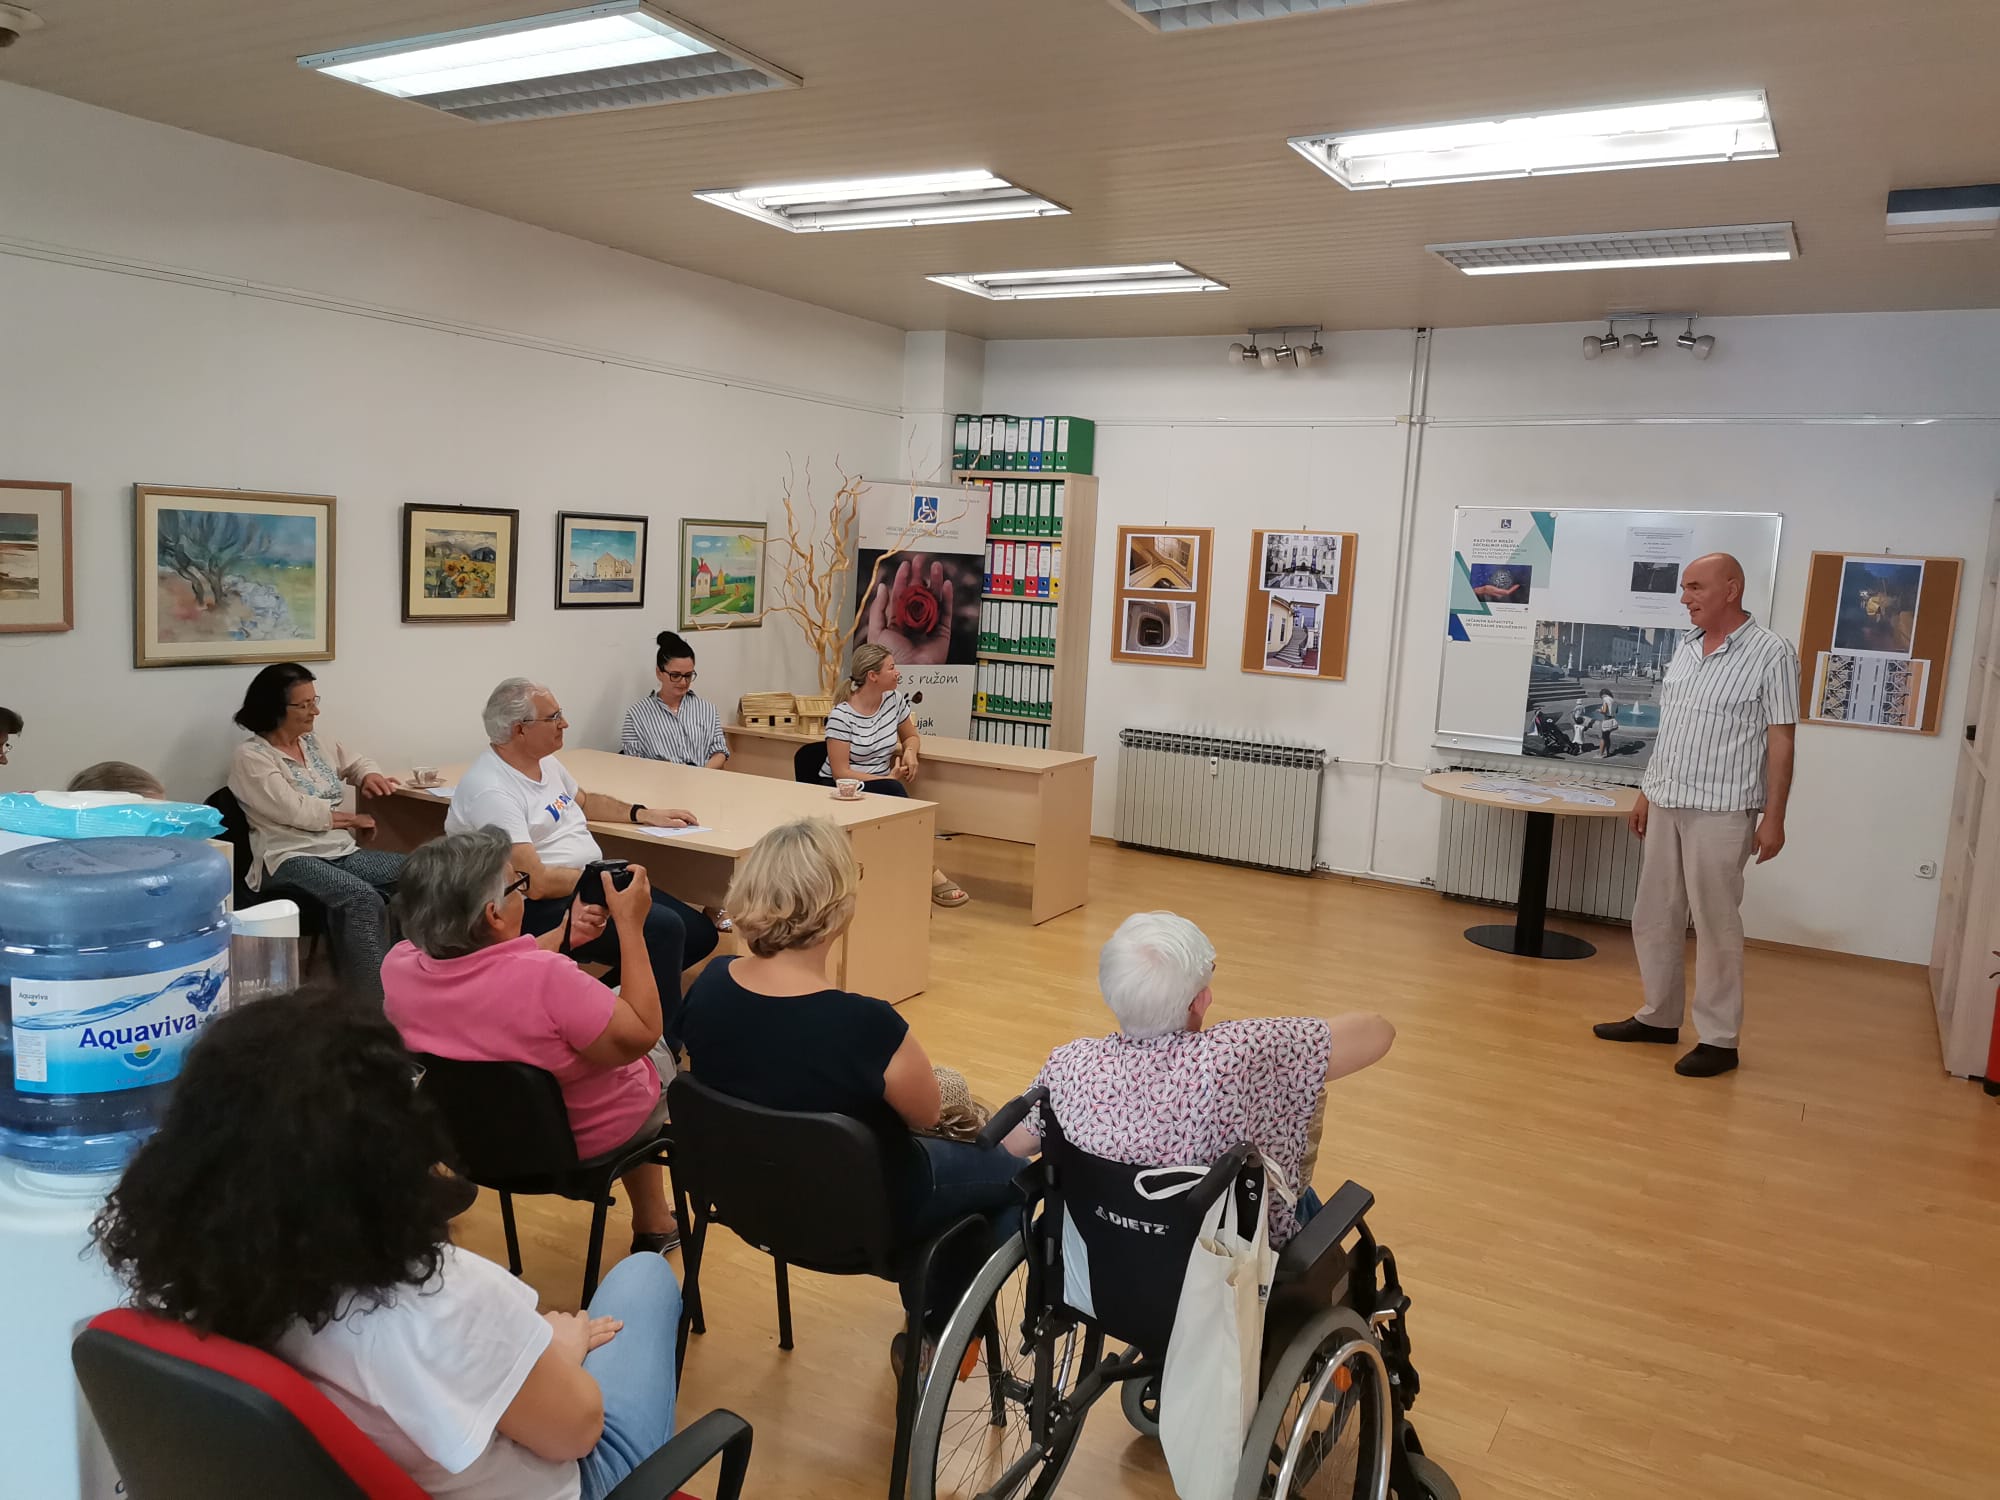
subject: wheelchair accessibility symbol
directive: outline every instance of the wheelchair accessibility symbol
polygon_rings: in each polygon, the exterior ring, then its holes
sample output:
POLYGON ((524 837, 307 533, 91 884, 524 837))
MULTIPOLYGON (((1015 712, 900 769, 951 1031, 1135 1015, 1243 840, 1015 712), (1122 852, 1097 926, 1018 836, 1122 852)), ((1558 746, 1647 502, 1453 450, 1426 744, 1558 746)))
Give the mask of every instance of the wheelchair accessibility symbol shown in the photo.
POLYGON ((913 505, 913 520, 920 523, 937 523, 939 512, 939 496, 918 494, 915 498, 913 505))

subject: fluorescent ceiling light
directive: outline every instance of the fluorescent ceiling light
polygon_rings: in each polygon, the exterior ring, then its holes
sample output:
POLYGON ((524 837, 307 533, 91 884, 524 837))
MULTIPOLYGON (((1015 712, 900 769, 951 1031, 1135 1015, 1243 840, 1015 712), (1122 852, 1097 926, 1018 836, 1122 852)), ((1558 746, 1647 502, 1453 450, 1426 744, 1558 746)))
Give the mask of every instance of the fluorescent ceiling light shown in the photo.
POLYGON ((800 80, 640 0, 608 0, 598 4, 507 22, 300 57, 298 65, 476 122, 519 120, 798 86, 800 80))
POLYGON ((1289 143, 1299 154, 1352 190, 1775 157, 1779 153, 1764 93, 1753 92, 1502 119, 1439 124, 1400 129, 1293 137, 1289 143))
POLYGON ((985 171, 971 170, 910 176, 861 179, 770 187, 698 191, 694 197, 792 232, 820 232, 957 223, 1067 215, 1068 210, 985 171))
POLYGON ((1270 20, 1342 9, 1386 0, 1111 0, 1115 6, 1150 28, 1167 34, 1239 23, 1270 20))
POLYGON ((929 276, 932 282, 991 300, 1035 300, 1060 298, 1227 291, 1227 286, 1177 263, 1163 263, 1146 265, 1108 266, 929 276))
POLYGON ((1471 276, 1656 266, 1785 261, 1796 256, 1796 242, 1791 223, 1715 227, 1426 245, 1426 249, 1471 276))

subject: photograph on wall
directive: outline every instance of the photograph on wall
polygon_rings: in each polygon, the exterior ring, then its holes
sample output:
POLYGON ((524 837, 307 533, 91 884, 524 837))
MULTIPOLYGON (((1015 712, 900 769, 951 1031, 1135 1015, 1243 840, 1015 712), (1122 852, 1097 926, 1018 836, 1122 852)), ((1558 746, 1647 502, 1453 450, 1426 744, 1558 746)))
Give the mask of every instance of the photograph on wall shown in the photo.
POLYGON ((1468 571, 1474 595, 1493 609, 1524 609, 1529 604, 1532 591, 1533 567, 1524 563, 1471 563, 1468 571))
POLYGON ((402 618, 406 622, 505 621, 514 619, 518 553, 519 511, 470 507, 431 507, 408 504, 403 507, 402 559, 404 576, 402 618))
POLYGON ((1919 597, 1926 567, 1922 560, 1895 560, 1849 556, 1843 561, 1832 643, 1834 652, 1910 656, 1916 632, 1919 597))
POLYGON ((1672 628, 1537 620, 1525 711, 1523 754, 1610 760, 1629 770, 1647 764, 1659 729, 1659 685, 1680 642, 1680 633, 1672 628))
POLYGON ((1865 725, 1913 731, 1920 730, 1930 662, 1924 658, 1911 659, 1880 655, 1819 652, 1815 666, 1809 717, 1818 722, 1865 725))
POLYGON ((334 498, 323 496, 135 485, 135 665, 140 667, 331 660, 334 646, 334 498))
POLYGON ((880 644, 890 651, 901 666, 932 666, 949 663, 977 666, 983 555, 862 547, 857 556, 857 575, 867 596, 859 602, 860 620, 852 645, 880 644))
POLYGON ((71 487, 65 483, 0 480, 0 633, 60 632, 72 628, 71 487))
POLYGON ((648 520, 644 517, 561 512, 558 516, 556 602, 557 608, 610 607, 643 607, 645 592, 648 520))
POLYGON ((1657 562, 1636 560, 1631 564, 1630 592, 1636 595, 1673 595, 1678 592, 1681 565, 1676 562, 1657 562))
POLYGON ((766 603, 765 590, 766 529, 763 522, 683 519, 680 530, 680 628, 760 627, 766 603))
POLYGON ((1120 636, 1122 650, 1129 654, 1187 661, 1195 660, 1197 612, 1195 602, 1142 599, 1125 599, 1122 603, 1123 617, 1120 636))
POLYGON ((1127 535, 1122 570, 1123 588, 1135 592, 1195 592, 1200 569, 1199 538, 1186 534, 1141 532, 1127 535))
POLYGON ((1337 533, 1273 532, 1265 533, 1260 585, 1264 590, 1289 589, 1321 594, 1338 594, 1341 565, 1341 535, 1337 533))
POLYGON ((1263 671, 1317 676, 1320 670, 1326 599, 1324 593, 1274 590, 1268 595, 1264 641, 1263 671))

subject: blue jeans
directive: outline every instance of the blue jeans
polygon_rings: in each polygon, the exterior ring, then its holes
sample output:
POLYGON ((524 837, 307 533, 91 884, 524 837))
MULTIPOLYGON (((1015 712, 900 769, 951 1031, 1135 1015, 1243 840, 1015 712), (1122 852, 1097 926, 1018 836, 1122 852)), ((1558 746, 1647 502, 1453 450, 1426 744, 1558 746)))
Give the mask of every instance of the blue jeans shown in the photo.
POLYGON ((600 1500, 673 1435, 677 1387, 675 1367, 676 1335, 683 1300, 672 1268, 661 1255, 641 1253, 622 1259, 601 1281, 589 1305, 590 1316, 619 1318, 624 1325, 611 1341, 585 1355, 584 1367, 603 1391, 604 1430, 593 1452, 579 1461, 582 1500, 600 1500))
MULTIPOLYGON (((915 1139, 926 1160, 929 1181, 912 1203, 909 1234, 913 1242, 927 1239, 968 1214, 983 1214, 991 1225, 996 1243, 1020 1230, 1021 1200, 1011 1183, 1028 1163, 999 1147, 985 1148, 963 1142, 918 1135, 915 1139)), ((992 1247, 960 1243, 948 1248, 936 1263, 930 1304, 925 1311, 927 1329, 934 1335, 940 1331, 989 1254, 992 1247)), ((917 1311, 906 1298, 906 1311, 917 1311)))

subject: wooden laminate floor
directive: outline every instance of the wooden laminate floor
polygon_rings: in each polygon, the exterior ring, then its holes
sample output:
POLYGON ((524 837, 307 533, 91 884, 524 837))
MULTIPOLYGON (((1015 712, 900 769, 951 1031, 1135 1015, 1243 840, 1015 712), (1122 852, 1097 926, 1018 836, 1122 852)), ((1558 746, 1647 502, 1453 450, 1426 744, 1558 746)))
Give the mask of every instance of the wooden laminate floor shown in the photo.
MULTIPOLYGON (((1413 1419, 1465 1495, 1499 1500, 1868 1500, 1906 1496, 1988 1500, 2000 1483, 2000 1104, 1943 1075, 1921 970, 1850 958, 1752 950, 1743 1069, 1719 1081, 1676 1078, 1671 1048, 1598 1043, 1588 1026, 1633 1010, 1637 970, 1623 929, 1584 927, 1601 952, 1584 963, 1542 963, 1485 952, 1459 935, 1487 913, 1423 893, 1279 876, 1092 846, 1092 903, 1036 930, 1026 924, 1027 850, 966 838, 939 845, 939 862, 975 895, 972 906, 935 914, 931 988, 902 1008, 928 1050, 996 1102, 1027 1082, 1053 1045, 1111 1027, 1093 986, 1098 945, 1130 910, 1169 907, 1202 923, 1220 949, 1215 1018, 1370 1008, 1393 1019, 1400 1038, 1384 1063, 1335 1087, 1318 1168, 1322 1193, 1352 1176, 1377 1194, 1373 1226, 1399 1256, 1423 1392, 1413 1419)), ((893 1416, 887 1345, 900 1313, 888 1284, 793 1274, 796 1350, 778 1351, 768 1262, 722 1232, 712 1239, 706 1282, 710 1332, 692 1342, 680 1402, 682 1420, 727 1405, 755 1424, 752 1495, 870 1500, 885 1494, 893 1416)), ((1170 1497, 1162 1459, 1106 1401, 1093 1415, 1061 1492, 1082 1497, 1170 1497)), ((539 1198, 520 1203, 527 1276, 549 1307, 575 1307, 588 1211, 539 1198)), ((460 1223, 468 1246, 503 1260, 497 1209, 486 1198, 460 1223)), ((628 1237, 615 1209, 607 1263, 628 1237)))

